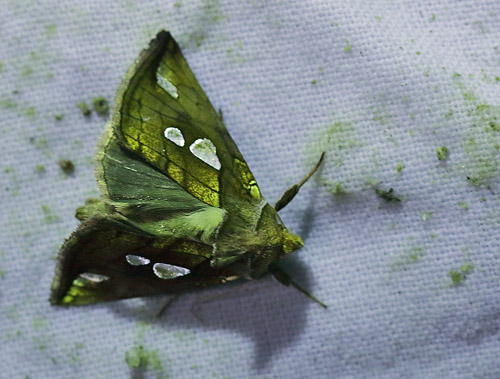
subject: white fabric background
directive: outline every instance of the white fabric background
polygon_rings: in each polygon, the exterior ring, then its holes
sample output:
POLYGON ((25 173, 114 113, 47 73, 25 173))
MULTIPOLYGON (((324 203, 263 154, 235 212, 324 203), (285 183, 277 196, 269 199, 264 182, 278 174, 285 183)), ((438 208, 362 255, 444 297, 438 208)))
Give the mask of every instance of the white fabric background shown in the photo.
POLYGON ((500 131, 494 130, 500 118, 500 5, 497 1, 348 1, 178 1, 123 1, 0 0, 0 126, 1 130, 0 295, 0 376, 8 378, 56 378, 191 377, 198 378, 411 377, 500 378, 500 352, 499 155, 500 131), (285 263, 298 280, 330 306, 326 311, 297 292, 265 279, 202 305, 203 325, 189 311, 197 298, 227 292, 219 289, 183 296, 160 321, 153 317, 166 298, 141 299, 68 309, 51 307, 47 301, 58 247, 76 226, 75 208, 97 193, 91 157, 106 120, 93 114, 89 120, 81 115, 76 104, 103 95, 111 101, 125 71, 148 42, 161 28, 171 30, 214 106, 222 108, 226 124, 255 175, 266 198, 272 203, 310 168, 322 149, 329 151, 322 171, 281 214, 288 228, 302 236, 306 245, 285 263), (147 351, 156 351, 162 367, 149 367, 142 372, 128 368, 124 353, 141 343, 147 351), (373 187, 395 190, 402 204, 386 204, 376 196, 373 187), (468 263, 475 266, 461 285, 453 285, 449 273, 468 263), (61 158, 69 158, 76 163, 76 173, 66 178, 56 163, 61 158), (446 162, 437 161, 436 146, 447 146, 451 154, 446 162), (333 195, 338 182, 347 194, 333 195), (45 173, 34 172, 37 164, 45 165, 45 173), (472 186, 466 177, 475 178, 481 186, 472 186), (433 212, 426 220, 421 212, 433 212), (405 167, 398 174, 398 161, 405 167), (53 118, 62 112, 62 122, 53 118))

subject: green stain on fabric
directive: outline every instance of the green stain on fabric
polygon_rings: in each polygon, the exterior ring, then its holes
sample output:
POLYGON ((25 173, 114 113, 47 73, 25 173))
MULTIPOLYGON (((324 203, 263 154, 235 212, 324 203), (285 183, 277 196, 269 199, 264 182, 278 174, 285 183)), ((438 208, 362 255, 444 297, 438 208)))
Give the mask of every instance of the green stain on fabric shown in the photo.
POLYGON ((459 272, 454 270, 449 271, 449 273, 450 276, 453 284, 458 284, 462 283, 465 279, 465 278, 462 273, 459 272))
POLYGON ((373 110, 373 115, 372 120, 384 126, 389 124, 393 116, 387 110, 385 106, 383 106, 378 109, 373 110))
POLYGON ((22 70, 21 71, 20 75, 22 79, 26 79, 30 78, 33 72, 33 70, 31 66, 24 66, 22 70))
POLYGON ((345 51, 343 52, 351 52, 352 50, 352 49, 351 45, 346 45, 343 50, 345 51))
POLYGON ((187 40, 181 38, 181 45, 186 45, 193 46, 198 48, 202 46, 214 24, 216 24, 228 17, 222 12, 222 8, 219 0, 201 0, 201 7, 191 13, 193 15, 189 23, 191 25, 190 32, 187 36, 187 40))
POLYGON ((388 190, 384 190, 376 188, 374 188, 376 195, 380 198, 384 200, 388 203, 400 203, 401 199, 395 195, 393 188, 391 188, 388 190))
POLYGON ((32 107, 27 107, 25 111, 25 115, 30 118, 34 118, 35 114, 35 107, 30 106, 32 107))
POLYGON ((419 212, 419 216, 423 222, 427 220, 432 216, 433 212, 431 211, 421 211, 423 212, 419 212))
POLYGON ((64 117, 64 114, 56 114, 54 117, 56 121, 62 121, 64 117))
POLYGON ((55 36, 57 33, 57 28, 55 24, 46 24, 44 27, 45 31, 45 35, 47 38, 51 38, 55 36))
POLYGON ((108 115, 109 111, 109 105, 107 99, 103 97, 95 97, 92 103, 94 111, 98 114, 102 116, 104 116, 108 115))
POLYGON ((54 222, 59 220, 59 218, 57 215, 53 213, 48 204, 43 204, 41 205, 42 213, 43 211, 45 221, 51 223, 49 222, 54 222))
POLYGON ((452 283, 452 285, 457 285, 461 284, 466 280, 468 275, 474 270, 474 266, 472 262, 468 261, 470 262, 466 262, 461 265, 459 270, 450 270, 449 273, 452 283))
POLYGON ((468 114, 471 120, 471 125, 468 131, 464 134, 462 145, 467 157, 469 161, 464 167, 464 172, 470 185, 477 186, 487 186, 497 179, 500 172, 500 161, 498 158, 500 147, 500 106, 483 103, 472 102, 468 114))
POLYGON ((401 254, 395 257, 392 262, 390 266, 391 270, 394 271, 402 270, 406 268, 410 265, 418 263, 425 254, 424 248, 420 246, 414 246, 409 248, 408 248, 401 254))
POLYGON ((323 183, 330 193, 335 196, 344 195, 348 194, 348 192, 342 183, 338 182, 334 183, 323 183))
POLYGON ((401 162, 403 161, 398 161, 396 168, 396 171, 398 174, 401 173, 404 167, 403 163, 401 162))
POLYGON ((469 206, 467 202, 463 201, 462 201, 458 204, 459 206, 460 207, 466 210, 469 210, 469 206))
POLYGON ((151 368, 157 371, 162 371, 163 369, 162 363, 159 357, 158 350, 147 350, 140 344, 133 347, 125 352, 125 360, 128 366, 133 369, 146 369, 151 368))
POLYGON ((4 100, 0 100, 0 107, 7 109, 11 108, 15 108, 19 105, 12 100, 10 99, 2 99, 4 100))
POLYGON ((77 105, 80 110, 81 114, 87 117, 91 115, 91 111, 86 103, 87 102, 82 101, 77 104, 77 105))
POLYGON ((41 165, 37 165, 35 168, 35 170, 37 173, 41 173, 45 172, 45 166, 43 164, 39 164, 41 165))
POLYGON ((62 159, 58 161, 58 165, 65 175, 70 175, 74 173, 75 169, 75 167, 72 161, 64 159, 62 159))
POLYGON ((438 160, 443 161, 447 159, 448 157, 449 152, 446 146, 440 146, 436 148, 436 152, 438 160))
POLYGON ((327 151, 328 160, 333 159, 334 166, 341 166, 343 163, 345 158, 349 153, 357 144, 355 137, 355 131, 353 126, 351 123, 342 121, 336 121, 319 135, 316 141, 314 154, 315 156, 318 151, 327 151))

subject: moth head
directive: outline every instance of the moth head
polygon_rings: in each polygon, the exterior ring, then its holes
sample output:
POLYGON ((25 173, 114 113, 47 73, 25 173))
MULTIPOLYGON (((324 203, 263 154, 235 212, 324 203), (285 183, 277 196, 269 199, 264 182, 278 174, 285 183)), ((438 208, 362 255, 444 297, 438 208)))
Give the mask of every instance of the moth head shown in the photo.
POLYGON ((283 232, 283 253, 288 254, 303 247, 305 245, 304 244, 300 236, 288 232, 288 230, 284 229, 283 232))

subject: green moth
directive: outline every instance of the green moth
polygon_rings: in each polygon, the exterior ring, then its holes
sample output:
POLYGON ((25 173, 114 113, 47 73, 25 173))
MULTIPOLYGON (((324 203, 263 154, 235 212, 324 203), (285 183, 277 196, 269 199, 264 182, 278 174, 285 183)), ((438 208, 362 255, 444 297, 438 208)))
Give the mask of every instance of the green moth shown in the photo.
POLYGON ((294 286, 315 300, 313 296, 296 284, 276 264, 286 255, 304 246, 301 238, 289 232, 281 221, 277 211, 285 206, 320 165, 324 155, 310 173, 298 184, 287 190, 274 207, 264 200, 254 177, 223 123, 221 115, 216 112, 194 76, 173 37, 162 30, 129 70, 116 96, 116 107, 97 147, 95 175, 103 198, 89 200, 75 212, 81 224, 64 243, 59 253, 50 300, 53 305, 82 305, 105 301, 169 293, 178 294, 184 291, 228 282, 239 278, 256 279, 270 272, 283 284, 294 286))

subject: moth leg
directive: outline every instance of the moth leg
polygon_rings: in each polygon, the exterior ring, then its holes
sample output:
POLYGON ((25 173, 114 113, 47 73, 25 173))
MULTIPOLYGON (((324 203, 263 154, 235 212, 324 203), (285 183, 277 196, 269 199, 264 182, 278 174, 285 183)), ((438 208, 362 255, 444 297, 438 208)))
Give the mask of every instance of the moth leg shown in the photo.
POLYGON ((323 152, 318 162, 313 168, 299 183, 294 185, 285 191, 281 197, 276 203, 274 207, 276 211, 278 211, 285 207, 295 196, 299 191, 301 187, 319 168, 324 160, 325 152, 323 152))
POLYGON ((174 301, 178 299, 181 295, 182 294, 178 293, 171 296, 170 297, 161 308, 157 314, 156 313, 156 318, 160 318, 171 305, 174 301))
POLYGON ((322 302, 318 299, 315 296, 295 282, 293 280, 288 274, 279 267, 275 266, 271 271, 271 273, 276 280, 280 283, 286 286, 292 286, 320 305, 326 309, 327 305, 322 302))

